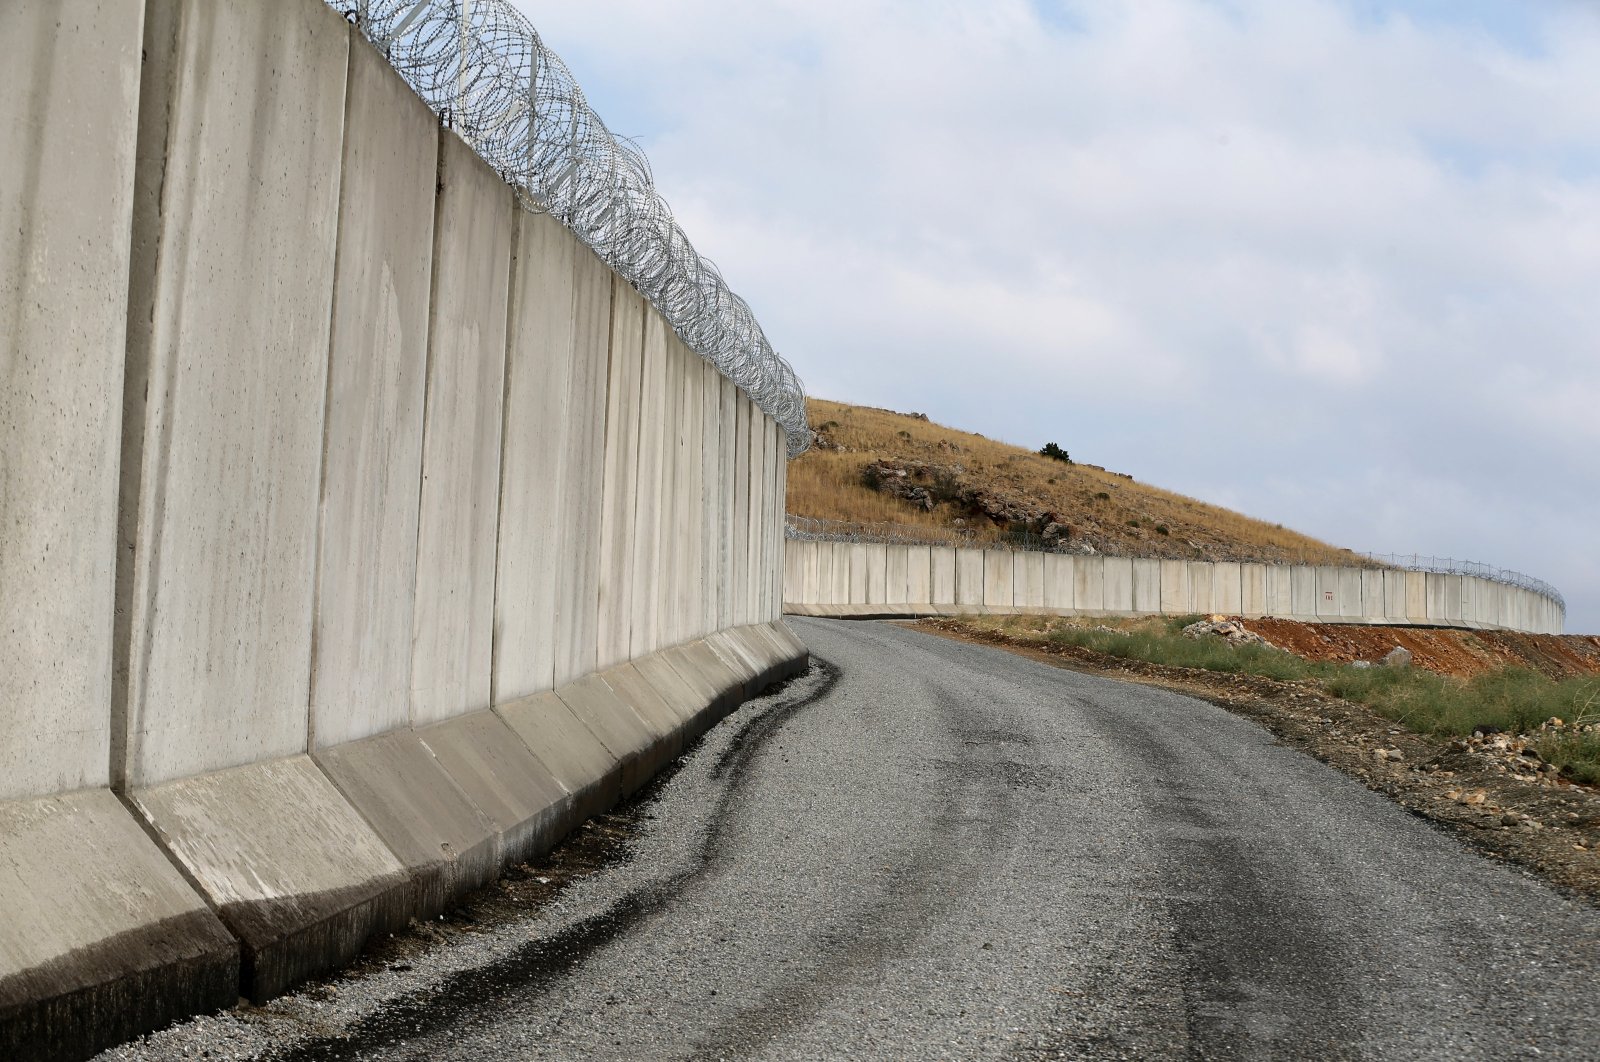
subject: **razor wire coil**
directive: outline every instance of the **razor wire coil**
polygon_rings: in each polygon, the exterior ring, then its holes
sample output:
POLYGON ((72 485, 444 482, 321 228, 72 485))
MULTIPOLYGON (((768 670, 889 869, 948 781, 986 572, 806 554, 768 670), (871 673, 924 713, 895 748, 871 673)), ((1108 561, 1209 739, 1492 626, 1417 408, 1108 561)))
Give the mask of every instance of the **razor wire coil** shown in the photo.
POLYGON ((523 15, 504 0, 325 0, 354 23, 428 106, 514 188, 524 207, 558 218, 656 307, 682 340, 740 387, 786 431, 789 457, 799 456, 811 443, 802 384, 790 365, 775 352, 747 303, 730 289, 715 264, 698 254, 656 188, 648 161, 637 145, 612 133, 589 106, 575 78, 523 15))

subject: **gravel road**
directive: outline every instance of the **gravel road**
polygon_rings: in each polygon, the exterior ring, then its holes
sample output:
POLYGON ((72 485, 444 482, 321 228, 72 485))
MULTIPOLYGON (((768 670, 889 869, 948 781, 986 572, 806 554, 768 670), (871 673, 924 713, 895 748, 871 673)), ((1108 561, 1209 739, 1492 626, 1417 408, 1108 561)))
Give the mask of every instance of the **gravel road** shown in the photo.
POLYGON ((1482 857, 1320 763, 1280 746, 1258 727, 1194 699, 1058 669, 1001 652, 880 623, 790 620, 821 661, 810 676, 730 717, 693 751, 656 800, 630 859, 573 885, 545 910, 327 994, 286 997, 266 1014, 206 1018, 113 1053, 118 1060, 193 1057, 204 1044, 213 1057, 467 1059, 1359 1058, 1600 1058, 1600 913, 1482 857))

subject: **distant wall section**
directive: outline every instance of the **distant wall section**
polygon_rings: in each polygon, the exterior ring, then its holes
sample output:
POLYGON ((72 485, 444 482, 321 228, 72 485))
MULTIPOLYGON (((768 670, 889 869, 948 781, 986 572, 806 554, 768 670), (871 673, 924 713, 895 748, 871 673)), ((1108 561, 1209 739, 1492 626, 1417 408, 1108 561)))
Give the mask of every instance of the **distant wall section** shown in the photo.
POLYGON ((970 550, 928 546, 789 540, 785 559, 784 609, 801 615, 931 615, 982 612, 1039 612, 1069 615, 1178 615, 1220 613, 1256 618, 1270 616, 1311 622, 1415 625, 1562 633, 1566 616, 1560 603, 1535 591, 1476 576, 1438 574, 1404 570, 1269 565, 1252 563, 1136 559, 1003 550, 970 550), (839 570, 861 571, 862 579, 854 581, 832 577, 839 570))

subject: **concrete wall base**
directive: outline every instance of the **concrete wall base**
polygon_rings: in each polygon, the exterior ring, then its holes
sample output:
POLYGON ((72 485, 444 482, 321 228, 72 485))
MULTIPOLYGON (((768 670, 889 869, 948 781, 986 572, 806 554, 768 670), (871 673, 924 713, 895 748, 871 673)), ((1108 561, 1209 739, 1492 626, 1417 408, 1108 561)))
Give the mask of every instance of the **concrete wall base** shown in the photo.
POLYGON ((546 771, 570 794, 572 820, 580 821, 602 812, 616 803, 622 796, 622 762, 555 692, 544 692, 493 709, 546 771))
POLYGON ((415 732, 407 729, 314 752, 312 758, 405 868, 413 892, 407 906, 420 917, 433 917, 494 878, 500 869, 498 831, 451 778, 415 732))
POLYGON ((190 1014, 220 1009, 236 1002, 239 982, 239 945, 213 912, 191 888, 110 789, 93 789, 0 804, 0 973, 0 1058, 82 1058, 106 1045, 190 1014))
POLYGON ((277 995, 310 975, 349 962, 369 936, 404 925, 409 882, 401 863, 309 758, 302 755, 213 772, 133 792, 132 799, 172 857, 203 893, 241 944, 241 994, 259 1001, 277 995))
POLYGON ((747 698, 806 667, 807 649, 781 621, 732 629, 595 674, 558 689, 416 730, 405 729, 276 760, 217 771, 132 791, 128 807, 106 788, 0 804, 0 1051, 0 1057, 76 1058, 184 1016, 229 1006, 242 994, 261 1001, 354 958, 369 938, 445 909, 513 864, 546 852, 577 824, 637 789, 686 745, 747 698))
MULTIPOLYGON (((578 822, 574 793, 532 752, 498 714, 485 710, 419 730, 418 737, 453 781, 488 820, 495 831, 500 866, 522 863, 548 850, 578 822)), ((615 763, 611 760, 599 772, 603 775, 615 763)))

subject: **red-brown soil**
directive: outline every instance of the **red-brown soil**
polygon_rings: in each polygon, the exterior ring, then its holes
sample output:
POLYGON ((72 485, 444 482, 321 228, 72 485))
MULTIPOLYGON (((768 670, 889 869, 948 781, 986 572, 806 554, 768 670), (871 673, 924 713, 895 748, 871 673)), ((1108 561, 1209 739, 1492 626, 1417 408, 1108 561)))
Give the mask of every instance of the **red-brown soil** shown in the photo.
POLYGON ((1363 660, 1376 663, 1398 645, 1412 652, 1414 665, 1438 673, 1467 678, 1511 665, 1531 669, 1556 680, 1600 673, 1600 637, 1572 635, 1538 635, 1493 631, 1474 631, 1332 624, 1310 624, 1278 619, 1241 620, 1244 627, 1277 647, 1310 660, 1348 663, 1363 660))

